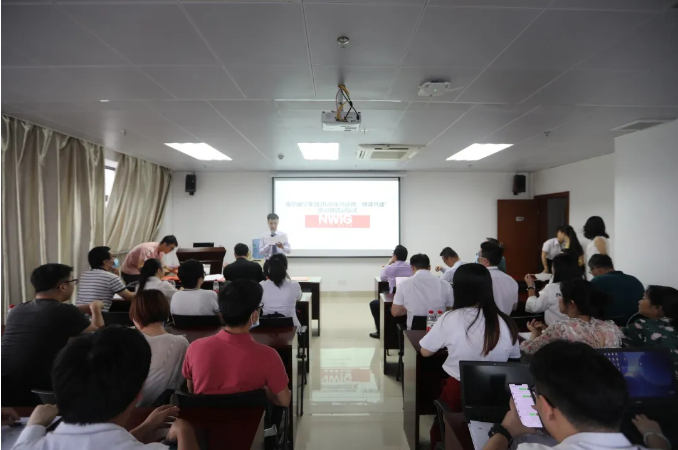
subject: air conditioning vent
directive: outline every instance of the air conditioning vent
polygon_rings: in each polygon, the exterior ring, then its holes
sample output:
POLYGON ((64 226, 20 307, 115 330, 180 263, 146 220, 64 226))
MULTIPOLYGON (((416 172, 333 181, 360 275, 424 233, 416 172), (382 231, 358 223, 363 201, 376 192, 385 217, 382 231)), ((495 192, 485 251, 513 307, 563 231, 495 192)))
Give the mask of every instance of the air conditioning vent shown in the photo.
POLYGON ((640 120, 637 120, 621 126, 613 128, 612 131, 625 131, 629 132, 640 131, 675 120, 676 119, 644 119, 640 120))
POLYGON ((404 145, 398 144, 394 145, 382 144, 377 144, 375 145, 359 145, 356 154, 357 159, 379 161, 393 161, 406 160, 411 158, 424 148, 424 146, 412 145, 404 145))

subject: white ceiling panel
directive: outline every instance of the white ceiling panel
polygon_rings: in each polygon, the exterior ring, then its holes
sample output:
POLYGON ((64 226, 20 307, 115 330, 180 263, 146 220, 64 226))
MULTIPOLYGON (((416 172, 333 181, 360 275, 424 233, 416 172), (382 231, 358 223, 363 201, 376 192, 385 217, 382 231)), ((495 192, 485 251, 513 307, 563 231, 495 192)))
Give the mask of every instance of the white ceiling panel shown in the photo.
POLYGON ((88 90, 80 92, 73 97, 78 100, 133 100, 171 99, 173 96, 147 77, 138 69, 131 67, 117 67, 113 68, 107 67, 81 67, 75 68, 65 67, 57 70, 62 76, 71 80, 79 86, 88 90))
POLYGON ((139 2, 115 5, 80 5, 66 6, 66 11, 71 14, 85 27, 98 36, 133 63, 149 65, 160 64, 215 64, 215 59, 178 6, 166 4, 147 4, 139 2))
POLYGON ((313 73, 316 89, 316 94, 318 98, 334 98, 337 92, 339 83, 345 84, 354 88, 349 89, 351 100, 368 99, 384 99, 389 89, 398 68, 397 66, 313 66, 313 73))
POLYGON ((544 8, 550 4, 553 0, 429 0, 430 4, 435 5, 464 6, 471 6, 478 7, 482 6, 505 7, 521 7, 544 8))
MULTIPOLYGON (((483 70, 479 68, 435 68, 437 67, 415 68, 404 67, 399 70, 388 97, 390 99, 406 101, 427 101, 427 98, 418 96, 418 92, 419 86, 428 81, 439 81, 450 82, 452 89, 459 87, 468 87, 472 82, 483 70)), ((461 91, 459 90, 435 98, 436 101, 452 101, 458 96, 461 91)))
POLYGON ((361 66, 370 65, 399 65, 404 54, 408 42, 423 8, 419 6, 359 4, 331 4, 308 4, 304 6, 307 24, 312 64, 319 65, 361 66), (343 49, 336 43, 339 36, 348 36, 351 42, 343 49))
POLYGON ((626 105, 667 106, 678 107, 678 69, 673 70, 654 71, 636 78, 629 83, 616 88, 608 93, 604 99, 606 103, 626 105))
POLYGON ((404 63, 405 67, 485 67, 504 50, 504 49, 541 11, 537 9, 528 9, 428 7, 415 34, 404 63))
POLYGON ((225 129, 229 130, 232 128, 215 109, 209 102, 199 101, 166 101, 162 102, 152 102, 149 106, 160 115, 172 123, 192 133, 207 132, 213 132, 225 129))
POLYGON ((675 4, 675 0, 553 0, 549 7, 552 8, 595 9, 602 10, 653 11, 660 11, 669 8, 675 4))
POLYGON ((531 68, 566 69, 590 56, 621 38, 635 27, 655 17, 654 13, 640 12, 558 10, 546 10, 494 63, 492 68, 531 68))
POLYGON ((411 144, 427 144, 442 132, 469 109, 472 105, 439 104, 433 103, 417 103, 415 107, 408 109, 391 135, 391 140, 394 143, 411 144))
POLYGON ((201 100, 222 99, 243 99, 243 95, 222 66, 153 66, 139 68, 158 84, 177 98, 190 100, 197 99, 201 100))
POLYGON ((471 86, 462 93, 458 100, 462 102, 485 103, 517 103, 558 76, 561 72, 556 70, 542 69, 527 70, 521 69, 494 69, 490 68, 485 71, 471 86))
POLYGON ((197 4, 185 4, 185 8, 209 44, 224 64, 274 64, 289 65, 309 63, 307 46, 301 5, 292 3, 269 4, 251 3, 237 3, 197 4))
POLYGON ((3 100, 8 101, 14 101, 11 96, 13 92, 30 98, 34 100, 45 101, 68 101, 80 98, 89 94, 83 88, 54 69, 44 68, 8 68, 2 67, 2 84, 3 100), (5 99, 5 90, 8 89, 8 94, 9 98, 5 99))
POLYGON ((38 66, 41 64, 39 62, 34 60, 30 57, 23 53, 7 45, 3 42, 1 50, 2 67, 19 67, 34 66, 38 66))
POLYGON ((306 65, 300 66, 252 66, 235 65, 227 67, 230 74, 248 99, 309 99, 314 98, 313 82, 310 67, 306 65))

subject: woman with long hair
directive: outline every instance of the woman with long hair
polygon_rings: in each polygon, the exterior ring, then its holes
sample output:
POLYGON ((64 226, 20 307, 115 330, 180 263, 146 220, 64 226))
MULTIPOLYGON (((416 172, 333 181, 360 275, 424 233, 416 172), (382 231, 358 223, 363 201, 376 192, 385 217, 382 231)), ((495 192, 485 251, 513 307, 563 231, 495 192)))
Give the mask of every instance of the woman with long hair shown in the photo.
POLYGON ((568 317, 559 311, 559 297, 561 294, 561 282, 566 280, 583 279, 583 275, 576 259, 573 255, 561 253, 553 258, 552 266, 551 270, 553 274, 551 281, 538 293, 536 293, 534 279, 531 274, 526 275, 525 280, 527 286, 529 297, 525 305, 526 312, 533 313, 539 313, 544 312, 546 325, 550 325, 558 321, 567 319, 568 317))
POLYGON ((296 302, 302 298, 302 291, 298 282, 291 280, 287 272, 288 264, 287 257, 282 253, 276 253, 269 258, 265 273, 267 279, 260 283, 263 289, 263 295, 262 299, 263 309, 263 315, 278 313, 286 317, 292 317, 294 321, 295 326, 301 327, 296 315, 296 302))
MULTIPOLYGON (((588 262, 593 255, 598 254, 609 255, 609 236, 606 232, 605 224, 602 218, 598 216, 591 216, 586 222, 583 228, 584 237, 589 240, 585 253, 585 267, 588 267, 588 262)), ((589 271, 586 271, 586 276, 589 281, 594 277, 589 271)))
POLYGON ((177 292, 176 288, 168 282, 161 279, 164 276, 165 272, 163 265, 158 259, 151 258, 151 259, 146 260, 143 266, 140 270, 140 276, 139 283, 135 291, 137 294, 145 290, 152 289, 156 289, 160 291, 164 294, 168 301, 171 301, 172 296, 177 292))
POLYGON ((531 333, 530 339, 523 341, 520 345, 522 351, 527 354, 533 354, 547 344, 559 339, 586 343, 594 348, 616 348, 621 346, 622 333, 613 321, 602 321, 597 318, 602 316, 604 307, 611 301, 605 294, 596 290, 590 282, 582 279, 561 281, 560 285, 561 293, 559 300, 559 312, 568 317, 566 320, 558 321, 548 326, 538 321, 534 320, 528 323, 528 328, 531 333))
POLYGON ((568 253, 574 255, 577 259, 578 264, 583 275, 585 270, 584 261, 584 251, 580 243, 576 233, 573 227, 567 224, 564 229, 565 236, 564 239, 564 248, 563 253, 568 253))
POLYGON ((461 411, 461 397, 459 360, 480 361, 495 361, 504 362, 511 358, 520 358, 518 340, 518 327, 514 321, 498 309, 493 296, 492 278, 487 268, 480 264, 471 263, 460 266, 456 271, 453 278, 454 301, 452 309, 441 316, 429 332, 420 342, 422 356, 429 357, 445 346, 448 351, 448 356, 443 366, 449 377, 444 383, 441 397, 448 405, 452 411, 461 411))

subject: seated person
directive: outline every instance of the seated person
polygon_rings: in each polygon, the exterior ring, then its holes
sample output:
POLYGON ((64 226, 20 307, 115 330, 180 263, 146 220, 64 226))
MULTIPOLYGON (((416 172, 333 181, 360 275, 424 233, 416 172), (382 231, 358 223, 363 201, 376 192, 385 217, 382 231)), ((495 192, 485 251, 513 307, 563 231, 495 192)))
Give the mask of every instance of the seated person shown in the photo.
POLYGON ((35 300, 18 305, 9 311, 1 346, 2 396, 3 404, 9 406, 33 406, 40 403, 38 397, 30 389, 51 390, 52 384, 50 374, 52 364, 58 353, 67 343, 69 339, 82 333, 92 332, 105 324, 101 314, 103 303, 99 301, 94 301, 87 305, 76 306, 64 303, 70 300, 78 280, 72 278, 73 267, 61 264, 45 264, 35 269, 31 276, 31 282, 36 292, 35 300), (91 321, 85 316, 84 311, 89 311, 92 317, 91 321))
POLYGON ((182 262, 178 269, 178 275, 184 289, 177 292, 172 296, 171 307, 171 313, 175 315, 198 316, 208 316, 217 315, 223 325, 222 315, 219 310, 218 299, 217 293, 212 290, 205 290, 201 289, 205 275, 203 264, 196 260, 189 260, 182 262))
MULTIPOLYGON (((167 405, 155 409, 141 425, 129 432, 124 429, 138 401, 151 361, 151 350, 146 340, 137 330, 116 326, 108 326, 90 335, 77 338, 63 349, 55 361, 52 375, 57 405, 41 405, 36 408, 13 448, 19 450, 85 450, 114 449, 118 450, 169 449, 166 445, 152 442, 154 433, 179 412, 178 407, 167 405), (52 433, 46 434, 46 429, 58 413, 63 420, 52 433)), ((184 419, 175 419, 167 435, 167 441, 177 441, 177 449, 199 450, 199 446, 192 426, 184 419)))
POLYGON ((145 337, 150 346, 152 354, 150 368, 137 406, 151 406, 158 397, 167 389, 176 390, 180 389, 184 380, 181 372, 185 354, 189 344, 185 336, 169 334, 165 330, 164 325, 169 319, 170 309, 162 292, 152 289, 139 292, 134 298, 130 308, 129 315, 135 326, 145 337))
POLYGON ((223 330, 213 336, 196 340, 189 345, 183 365, 183 374, 187 381, 189 393, 202 394, 230 394, 265 389, 271 403, 287 407, 292 397, 288 387, 289 380, 282 361, 278 353, 273 348, 256 342, 250 334, 250 328, 259 321, 258 309, 262 299, 263 289, 260 284, 250 280, 235 280, 226 286, 219 294, 219 303, 226 325, 223 330))
POLYGON ((610 256, 602 254, 596 254, 591 256, 588 262, 590 273, 593 277, 590 281, 596 289, 606 294, 612 299, 612 303, 604 309, 604 317, 608 318, 617 317, 618 323, 625 324, 632 316, 638 312, 638 300, 642 298, 645 291, 643 284, 635 277, 614 269, 613 262, 610 256))
POLYGON ((115 258, 111 255, 109 247, 94 247, 88 254, 88 261, 90 266, 90 270, 83 272, 80 277, 78 283, 78 291, 76 305, 86 305, 96 300, 102 301, 104 305, 103 311, 109 311, 115 293, 125 300, 131 301, 134 295, 132 292, 128 291, 119 276, 118 270, 113 267, 115 263, 115 258))
POLYGON ((249 279, 258 282, 265 280, 261 265, 247 259, 249 253, 249 249, 247 245, 239 242, 234 249, 235 261, 223 268, 223 276, 226 281, 232 281, 238 279, 249 279))
POLYGON ((427 316, 430 310, 435 312, 444 311, 453 305, 453 297, 452 288, 449 283, 432 274, 430 270, 430 260, 426 254, 416 254, 409 259, 413 275, 399 285, 395 295, 391 311, 394 317, 407 316, 407 329, 411 329, 413 316, 427 316))
POLYGON ((529 297, 525 305, 525 311, 529 313, 539 313, 544 312, 545 320, 546 325, 550 325, 558 321, 565 320, 569 318, 560 312, 559 306, 560 288, 561 282, 565 280, 579 279, 583 279, 583 277, 576 258, 572 255, 568 254, 558 254, 553 260, 551 270, 553 275, 550 283, 546 284, 542 290, 537 294, 535 291, 535 281, 531 274, 526 275, 525 280, 527 286, 529 297))
POLYGON ((296 315, 296 302, 302 299, 302 289, 297 281, 290 280, 287 270, 288 264, 287 257, 282 253, 275 253, 269 259, 268 272, 266 275, 267 280, 260 283, 263 289, 262 306, 263 304, 263 315, 278 313, 286 317, 292 317, 296 327, 301 327, 296 315))
MULTIPOLYGON (((408 252, 407 248, 401 245, 397 245, 393 252, 392 256, 388 263, 382 270, 380 276, 381 281, 388 281, 389 285, 389 293, 393 293, 396 283, 396 277, 408 277, 412 275, 412 269, 410 265, 407 261, 408 252)), ((370 337, 380 339, 380 299, 376 299, 370 302, 370 309, 375 321, 376 332, 370 333, 370 337)))
POLYGON ((506 273, 506 261, 503 255, 503 245, 501 242, 494 238, 486 238, 486 242, 493 244, 501 248, 502 250, 502 255, 501 259, 496 265, 496 266, 501 272, 506 273))
POLYGON ((660 347, 670 349, 676 375, 678 372, 678 290, 671 287, 650 285, 638 304, 639 315, 633 317, 627 326, 622 330, 624 334, 624 345, 630 347, 660 347))
POLYGON ((443 272, 441 279, 451 283, 455 272, 460 265, 465 264, 463 261, 461 261, 458 255, 454 250, 449 247, 445 247, 440 253, 443 263, 448 267, 436 266, 436 272, 443 272))
MULTIPOLYGON (((643 447, 632 445, 620 430, 626 407, 629 402, 629 394, 623 375, 605 356, 585 344, 561 341, 555 341, 545 346, 536 353, 529 364, 534 383, 531 389, 536 402, 535 408, 546 430, 558 443, 553 447, 536 443, 525 443, 517 445, 517 450, 548 450, 552 448, 564 450, 586 449, 591 450, 642 450, 643 447)), ((536 434, 537 430, 525 427, 521 422, 512 399, 510 409, 501 424, 495 424, 490 431, 490 438, 482 450, 508 450, 510 439, 517 439, 530 434, 536 434)), ((657 424, 640 416, 633 421, 637 428, 646 434, 646 445, 653 448, 670 448, 660 432, 648 433, 649 425, 654 424, 658 430, 657 424)))
POLYGON ((604 294, 595 290, 589 281, 581 279, 569 280, 561 282, 561 295, 559 299, 560 312, 568 317, 568 319, 556 322, 547 327, 542 323, 534 320, 526 324, 531 332, 531 337, 521 343, 521 350, 527 354, 533 354, 546 344, 558 340, 565 340, 585 343, 594 348, 616 348, 621 347, 622 334, 618 327, 612 322, 597 319, 600 315, 605 305, 609 302, 609 298, 604 294))
POLYGON ((168 282, 161 279, 165 274, 165 269, 159 259, 152 258, 145 261, 140 271, 139 283, 136 288, 136 293, 140 292, 147 289, 153 289, 160 290, 165 296, 169 303, 170 302, 174 294, 178 292, 177 289, 168 282))
POLYGON ((518 283, 498 267, 503 258, 503 248, 489 240, 482 243, 480 251, 477 254, 477 262, 487 267, 492 278, 493 293, 495 302, 500 310, 506 315, 510 315, 512 311, 516 309, 518 302, 518 283))

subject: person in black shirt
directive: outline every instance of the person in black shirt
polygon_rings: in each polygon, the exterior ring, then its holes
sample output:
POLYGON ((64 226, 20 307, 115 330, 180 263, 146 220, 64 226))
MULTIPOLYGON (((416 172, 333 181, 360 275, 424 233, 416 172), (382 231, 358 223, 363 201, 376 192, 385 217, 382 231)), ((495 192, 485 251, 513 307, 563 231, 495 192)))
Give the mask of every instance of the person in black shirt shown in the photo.
POLYGON ((235 261, 224 268, 223 274, 226 281, 233 281, 237 279, 248 279, 257 282, 262 282, 265 278, 261 266, 257 263, 246 259, 249 253, 249 249, 246 244, 238 243, 234 249, 235 261))
POLYGON ((31 276, 31 282, 36 291, 35 300, 18 305, 8 313, 5 332, 1 340, 2 403, 5 406, 33 406, 40 403, 37 395, 32 393, 31 389, 51 390, 50 372, 56 355, 67 343, 69 339, 82 333, 94 331, 104 325, 101 310, 103 303, 97 300, 87 305, 76 306, 64 303, 71 299, 77 280, 72 278, 73 267, 61 264, 45 264, 35 269, 31 276), (88 310, 92 317, 91 324, 83 312, 88 310))

